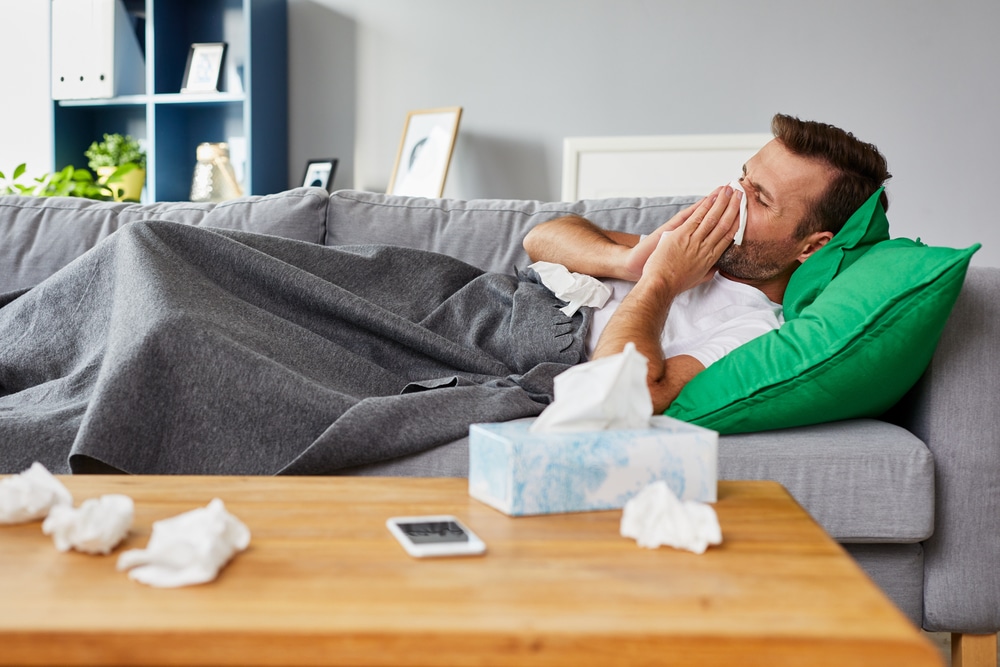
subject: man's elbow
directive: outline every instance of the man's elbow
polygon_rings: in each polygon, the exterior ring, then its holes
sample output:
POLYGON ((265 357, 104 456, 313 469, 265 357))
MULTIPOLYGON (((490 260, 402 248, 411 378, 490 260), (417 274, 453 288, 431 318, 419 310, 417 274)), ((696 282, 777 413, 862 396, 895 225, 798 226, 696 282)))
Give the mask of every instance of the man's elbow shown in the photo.
POLYGON ((540 228, 541 224, 530 229, 522 241, 522 245, 529 258, 533 261, 537 261, 541 248, 541 235, 540 228))
POLYGON ((679 355, 665 360, 663 364, 663 373, 657 377, 648 376, 648 383, 654 414, 661 414, 668 409, 684 388, 695 376, 705 369, 704 365, 694 357, 687 355, 679 355))
POLYGON ((551 258, 551 248, 556 241, 558 236, 566 233, 567 226, 579 225, 580 221, 587 222, 583 218, 573 215, 555 218, 538 224, 531 228, 525 236, 522 242, 522 246, 532 261, 547 260, 551 258))

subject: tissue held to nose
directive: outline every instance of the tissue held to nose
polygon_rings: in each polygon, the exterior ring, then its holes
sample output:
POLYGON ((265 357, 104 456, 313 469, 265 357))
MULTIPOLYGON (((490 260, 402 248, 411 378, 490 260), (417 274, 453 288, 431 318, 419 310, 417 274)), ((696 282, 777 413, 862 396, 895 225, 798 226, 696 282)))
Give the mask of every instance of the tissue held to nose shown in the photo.
POLYGON ((43 533, 52 536, 58 551, 66 551, 70 549, 93 554, 107 554, 125 538, 132 524, 134 512, 134 505, 132 499, 125 495, 109 494, 96 499, 85 500, 77 510, 68 505, 60 505, 53 507, 42 526, 43 533))
POLYGON ((733 241, 735 245, 742 245, 745 230, 747 222, 747 207, 746 194, 745 190, 738 180, 734 180, 729 185, 735 190, 740 191, 743 195, 740 200, 739 221, 739 226, 733 241))
POLYGON ((154 522, 151 536, 146 549, 129 550, 120 555, 117 565, 118 570, 129 570, 129 577, 145 584, 156 587, 176 587, 204 583, 212 580, 236 552, 246 549, 250 540, 250 530, 233 515, 227 512, 221 499, 213 499, 208 506, 190 511, 168 519, 154 522))
POLYGON ((627 502, 623 510, 620 528, 621 536, 635 539, 639 546, 653 549, 665 545, 702 554, 710 544, 716 545, 722 542, 721 530, 715 511, 710 505, 694 501, 680 501, 664 480, 660 480, 651 484, 627 502))
POLYGON ((41 464, 35 461, 29 469, 0 481, 0 523, 21 523, 43 518, 56 506, 72 506, 73 499, 68 489, 41 464))

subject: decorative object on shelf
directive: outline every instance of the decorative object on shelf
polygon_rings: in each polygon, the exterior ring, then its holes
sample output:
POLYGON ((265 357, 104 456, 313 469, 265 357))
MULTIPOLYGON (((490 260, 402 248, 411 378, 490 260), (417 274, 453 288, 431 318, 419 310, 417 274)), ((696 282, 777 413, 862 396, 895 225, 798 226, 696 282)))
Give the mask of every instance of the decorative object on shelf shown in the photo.
POLYGON ((332 158, 316 159, 307 161, 302 187, 321 187, 331 193, 331 188, 338 163, 338 159, 332 158))
POLYGON ((129 135, 105 133, 101 142, 93 142, 85 152, 89 165, 98 175, 98 183, 111 188, 115 201, 140 201, 145 181, 146 154, 138 140, 129 135))
POLYGON ((181 93, 192 93, 218 92, 226 49, 226 42, 217 42, 213 43, 195 43, 190 46, 181 93))
POLYGON ((229 158, 228 143, 206 143, 198 144, 197 151, 197 159, 192 182, 190 198, 192 202, 219 202, 241 197, 244 193, 236 178, 235 173, 229 158))
MULTIPOLYGON (((125 6, 128 22, 142 56, 136 66, 141 76, 136 88, 115 88, 114 98, 82 99, 79 91, 62 90, 52 105, 52 164, 43 167, 55 171, 70 165, 87 166, 81 152, 104 132, 117 131, 141 138, 147 155, 147 174, 142 196, 143 203, 189 201, 196 148, 201 141, 228 141, 232 165, 244 195, 263 195, 282 192, 301 176, 302 161, 288 169, 288 0, 113 0, 125 6), (226 44, 218 81, 209 76, 208 92, 180 93, 193 41, 198 44, 226 44), (210 92, 216 83, 218 92, 210 92)), ((79 69, 92 66, 88 56, 104 51, 97 32, 90 32, 85 45, 69 48, 70 55, 80 62, 68 64, 79 69)), ((60 0, 59 5, 79 14, 108 0, 60 0)), ((54 4, 50 16, 54 36, 67 23, 54 4)), ((65 65, 64 43, 53 38, 52 57, 65 65)), ((0 166, 9 176, 17 155, 0 155, 0 166)), ((115 50, 116 67, 120 56, 132 63, 127 51, 115 50)), ((33 0, 47 6, 50 0, 33 0)))
POLYGON ((407 116, 389 188, 387 194, 426 197, 438 197, 442 196, 462 112, 461 106, 435 109, 411 111, 407 116))
POLYGON ((51 95, 53 100, 70 100, 108 98, 145 93, 145 63, 141 33, 145 28, 144 21, 139 28, 134 21, 135 15, 127 10, 122 0, 51 0, 51 95))

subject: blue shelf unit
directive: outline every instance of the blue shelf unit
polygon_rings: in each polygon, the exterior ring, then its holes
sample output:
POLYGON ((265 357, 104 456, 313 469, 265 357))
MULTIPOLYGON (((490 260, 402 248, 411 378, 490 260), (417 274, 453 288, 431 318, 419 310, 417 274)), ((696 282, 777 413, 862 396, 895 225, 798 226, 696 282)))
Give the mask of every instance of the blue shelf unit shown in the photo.
POLYGON ((147 154, 147 179, 143 201, 188 201, 199 142, 228 142, 246 194, 268 194, 285 190, 289 182, 287 154, 287 0, 123 0, 144 55, 145 89, 142 93, 99 99, 59 100, 53 102, 53 164, 57 170, 69 165, 87 167, 84 151, 105 133, 129 134, 143 141, 147 154), (221 92, 205 93, 180 93, 191 43, 223 42, 227 43, 221 92))

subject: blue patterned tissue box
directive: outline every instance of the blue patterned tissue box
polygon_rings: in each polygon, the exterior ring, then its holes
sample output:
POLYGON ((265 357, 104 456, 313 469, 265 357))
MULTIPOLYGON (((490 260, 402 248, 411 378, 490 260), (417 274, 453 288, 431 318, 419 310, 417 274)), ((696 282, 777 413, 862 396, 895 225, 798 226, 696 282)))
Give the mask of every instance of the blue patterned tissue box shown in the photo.
POLYGON ((629 499, 655 480, 664 480, 680 499, 714 503, 717 498, 718 433, 665 416, 654 416, 648 429, 593 431, 570 433, 529 433, 532 420, 471 425, 469 444, 469 493, 473 497, 512 516, 622 508, 629 499))

